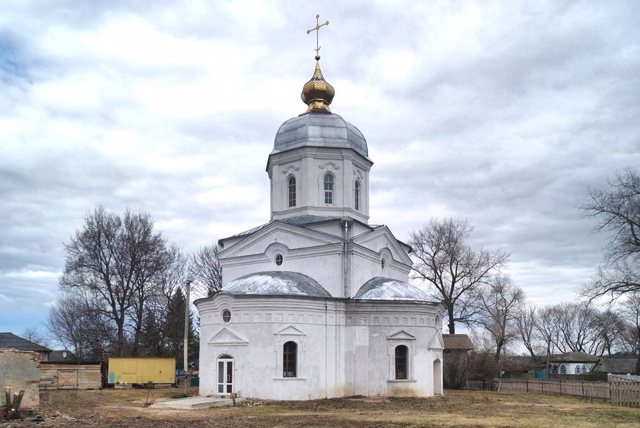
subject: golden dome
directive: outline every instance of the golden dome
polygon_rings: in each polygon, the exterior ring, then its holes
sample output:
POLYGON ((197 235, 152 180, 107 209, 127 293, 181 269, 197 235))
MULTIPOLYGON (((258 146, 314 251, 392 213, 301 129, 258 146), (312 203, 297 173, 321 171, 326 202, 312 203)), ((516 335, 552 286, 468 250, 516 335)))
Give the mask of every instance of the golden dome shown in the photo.
POLYGON ((307 112, 323 112, 330 113, 329 105, 330 105, 335 94, 335 91, 331 84, 324 80, 319 63, 319 58, 317 55, 315 70, 311 79, 304 84, 301 96, 303 102, 308 105, 307 112))

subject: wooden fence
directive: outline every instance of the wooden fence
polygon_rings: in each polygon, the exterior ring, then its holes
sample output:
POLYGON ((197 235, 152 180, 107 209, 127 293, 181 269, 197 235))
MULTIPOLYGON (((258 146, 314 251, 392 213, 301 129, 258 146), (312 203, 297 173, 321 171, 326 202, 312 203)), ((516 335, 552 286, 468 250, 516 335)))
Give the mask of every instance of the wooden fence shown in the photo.
POLYGON ((41 370, 40 389, 100 389, 102 385, 101 378, 101 369, 100 364, 72 364, 50 363, 44 362, 40 364, 41 370))
POLYGON ((466 389, 477 390, 494 390, 500 392, 531 392, 569 395, 589 399, 598 399, 607 401, 613 404, 631 407, 640 407, 640 382, 630 380, 622 378, 614 378, 609 382, 570 381, 562 380, 538 380, 516 379, 497 379, 486 381, 467 381, 466 389))

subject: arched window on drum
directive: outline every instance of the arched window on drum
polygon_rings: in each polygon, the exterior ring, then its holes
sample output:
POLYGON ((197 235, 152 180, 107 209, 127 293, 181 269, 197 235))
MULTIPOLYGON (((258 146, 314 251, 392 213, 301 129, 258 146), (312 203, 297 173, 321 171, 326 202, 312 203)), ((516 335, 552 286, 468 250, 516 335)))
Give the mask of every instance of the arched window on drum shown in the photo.
POLYGON ((288 206, 291 207, 295 207, 296 205, 296 199, 297 195, 296 188, 296 179, 293 175, 289 176, 287 181, 288 193, 288 206))
POLYGON ((332 173, 327 173, 324 177, 324 205, 333 205, 334 197, 334 185, 335 179, 332 173))

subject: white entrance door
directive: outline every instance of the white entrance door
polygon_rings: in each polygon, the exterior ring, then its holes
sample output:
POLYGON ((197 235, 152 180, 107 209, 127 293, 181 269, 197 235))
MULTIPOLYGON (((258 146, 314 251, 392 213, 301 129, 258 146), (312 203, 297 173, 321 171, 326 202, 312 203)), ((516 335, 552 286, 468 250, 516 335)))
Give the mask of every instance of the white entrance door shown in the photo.
POLYGON ((233 392, 233 358, 229 356, 225 355, 217 359, 218 383, 218 394, 229 394, 233 392))

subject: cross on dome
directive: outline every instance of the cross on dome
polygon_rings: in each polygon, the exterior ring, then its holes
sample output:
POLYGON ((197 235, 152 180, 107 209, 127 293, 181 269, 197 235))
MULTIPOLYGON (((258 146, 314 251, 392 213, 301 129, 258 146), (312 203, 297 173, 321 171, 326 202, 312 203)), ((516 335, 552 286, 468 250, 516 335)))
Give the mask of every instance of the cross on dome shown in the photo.
POLYGON ((316 17, 316 25, 314 28, 307 30, 307 34, 309 34, 313 31, 316 31, 316 56, 315 58, 317 61, 320 60, 319 51, 321 47, 319 45, 319 30, 322 26, 326 26, 330 25, 328 20, 324 23, 323 24, 319 24, 319 14, 317 14, 316 17))
POLYGON ((313 76, 303 87, 301 97, 303 102, 308 105, 307 112, 331 113, 329 107, 335 94, 334 88, 324 78, 321 71, 319 62, 320 58, 319 52, 320 48, 319 41, 319 29, 324 26, 328 26, 329 20, 322 24, 319 23, 319 14, 316 15, 316 25, 314 28, 307 30, 307 35, 314 31, 316 32, 316 57, 315 55, 316 64, 313 76))

